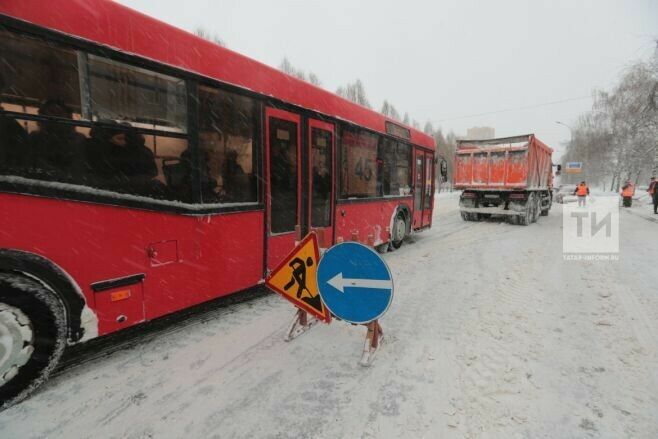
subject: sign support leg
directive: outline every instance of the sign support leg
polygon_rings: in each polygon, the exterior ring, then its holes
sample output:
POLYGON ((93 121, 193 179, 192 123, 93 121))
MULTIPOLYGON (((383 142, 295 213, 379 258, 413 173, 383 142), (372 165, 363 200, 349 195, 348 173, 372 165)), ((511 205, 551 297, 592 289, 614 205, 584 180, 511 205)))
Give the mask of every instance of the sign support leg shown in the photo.
POLYGON ((314 317, 309 318, 308 312, 301 310, 303 309, 298 309, 296 312, 294 317, 284 339, 287 342, 292 341, 292 340, 306 332, 318 323, 318 319, 314 317))
POLYGON ((363 366, 370 366, 374 360, 375 355, 379 348, 383 339, 383 330, 377 319, 367 325, 367 332, 363 351, 360 363, 363 366))

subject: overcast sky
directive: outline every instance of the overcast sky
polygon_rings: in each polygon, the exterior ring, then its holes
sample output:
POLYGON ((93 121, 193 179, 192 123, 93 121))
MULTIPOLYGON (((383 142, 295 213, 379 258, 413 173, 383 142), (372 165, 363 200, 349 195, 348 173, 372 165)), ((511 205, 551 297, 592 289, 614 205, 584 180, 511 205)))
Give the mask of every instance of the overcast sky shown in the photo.
POLYGON ((373 107, 379 110, 384 99, 391 101, 402 114, 406 111, 423 125, 428 120, 448 131, 464 134, 471 126, 493 126, 498 137, 532 132, 557 150, 569 137, 569 130, 554 122, 561 121, 569 124, 590 107, 592 89, 609 88, 630 63, 638 59, 648 59, 655 49, 655 40, 658 36, 658 0, 526 1, 445 0, 440 1, 344 0, 303 1, 195 0, 120 0, 126 5, 186 30, 201 26, 219 35, 231 49, 276 67, 285 55, 297 67, 315 72, 328 90, 334 91, 338 86, 359 78, 363 81, 373 107), (515 111, 500 111, 556 102, 566 102, 515 111), (497 113, 465 118, 472 114, 497 113))

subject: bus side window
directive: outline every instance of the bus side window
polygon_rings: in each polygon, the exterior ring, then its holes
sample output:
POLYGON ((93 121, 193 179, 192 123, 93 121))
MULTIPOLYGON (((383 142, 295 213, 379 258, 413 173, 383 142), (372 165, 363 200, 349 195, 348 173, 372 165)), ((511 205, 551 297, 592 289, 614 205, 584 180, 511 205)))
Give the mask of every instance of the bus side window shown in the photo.
POLYGON ((3 174, 20 176, 69 183, 81 178, 83 167, 81 157, 87 130, 76 126, 75 121, 81 119, 80 91, 76 52, 40 40, 19 35, 6 31, 0 31, 0 134, 0 167, 3 174), (37 121, 11 117, 7 112, 41 117, 37 121))
POLYGON ((92 139, 87 148, 88 165, 97 186, 116 192, 190 203, 193 201, 191 153, 188 151, 187 133, 187 105, 185 80, 124 63, 92 55, 81 57, 81 62, 88 63, 90 101, 88 107, 97 128, 92 131, 92 139), (152 134, 145 129, 156 131, 158 134, 152 134), (98 131, 100 135, 94 136, 93 131, 98 131))
POLYGON ((410 191, 409 174, 410 165, 409 160, 410 147, 403 143, 392 140, 384 137, 380 145, 379 157, 380 167, 380 176, 383 196, 398 196, 409 195, 410 191))
POLYGON ((379 196, 378 185, 380 168, 377 163, 378 144, 379 136, 370 133, 363 130, 356 130, 344 127, 341 132, 340 150, 341 164, 341 177, 340 192, 341 198, 373 198, 379 196))
POLYGON ((200 104, 199 140, 200 171, 202 187, 201 193, 203 203, 245 203, 258 201, 256 166, 255 140, 257 136, 257 128, 259 114, 256 102, 252 99, 206 86, 200 86, 198 95, 200 104))
POLYGON ((397 143, 396 164, 396 173, 400 195, 410 195, 411 191, 411 147, 405 143, 399 142, 397 143))

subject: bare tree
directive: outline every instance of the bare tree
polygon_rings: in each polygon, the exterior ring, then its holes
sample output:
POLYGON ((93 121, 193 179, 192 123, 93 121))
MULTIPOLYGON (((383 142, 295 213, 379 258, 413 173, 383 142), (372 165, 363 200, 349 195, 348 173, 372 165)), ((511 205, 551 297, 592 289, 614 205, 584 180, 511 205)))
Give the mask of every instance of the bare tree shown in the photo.
POLYGON ((309 72, 308 79, 308 80, 310 83, 319 87, 323 85, 322 84, 320 80, 316 74, 312 72, 309 72))
POLYGON ((400 121, 401 119, 400 115, 396 108, 390 103, 386 100, 384 100, 381 111, 380 112, 384 115, 388 117, 397 121, 400 121))
POLYGON ((585 179, 591 182, 603 184, 611 190, 618 190, 622 182, 628 179, 638 183, 655 172, 653 168, 658 142, 658 111, 655 104, 655 98, 658 88, 658 50, 652 62, 637 62, 626 70, 615 87, 610 92, 600 91, 595 92, 591 111, 580 116, 572 132, 572 138, 568 145, 564 161, 583 161, 583 174, 574 178, 585 179))
POLYGON ((280 70, 287 74, 308 82, 312 84, 317 86, 321 86, 321 81, 315 73, 311 72, 307 75, 305 71, 301 69, 295 68, 286 56, 284 58, 279 66, 279 70, 280 70))
POLYGON ((226 47, 226 42, 216 34, 200 26, 194 30, 194 34, 199 37, 214 43, 222 47, 226 47))
POLYGON ((367 108, 372 108, 366 94, 364 85, 360 79, 357 79, 354 83, 348 84, 345 86, 341 86, 337 89, 336 94, 354 102, 367 108))
POLYGON ((427 121, 425 124, 423 131, 427 134, 433 136, 434 134, 434 127, 431 121, 427 121))

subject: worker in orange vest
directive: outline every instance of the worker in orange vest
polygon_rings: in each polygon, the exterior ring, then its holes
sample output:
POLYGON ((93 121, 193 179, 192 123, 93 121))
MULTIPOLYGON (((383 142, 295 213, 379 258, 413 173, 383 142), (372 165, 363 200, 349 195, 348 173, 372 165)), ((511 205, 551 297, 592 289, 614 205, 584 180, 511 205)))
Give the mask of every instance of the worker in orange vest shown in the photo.
POLYGON ((622 190, 621 194, 623 198, 623 206, 626 207, 631 207, 632 205, 632 198, 634 194, 635 190, 635 188, 633 184, 630 180, 627 180, 622 188, 622 190))
POLYGON ((586 201, 587 197, 590 193, 589 187, 587 185, 585 181, 582 181, 576 188, 576 189, 573 194, 578 196, 578 206, 581 207, 585 207, 586 205, 586 201))

